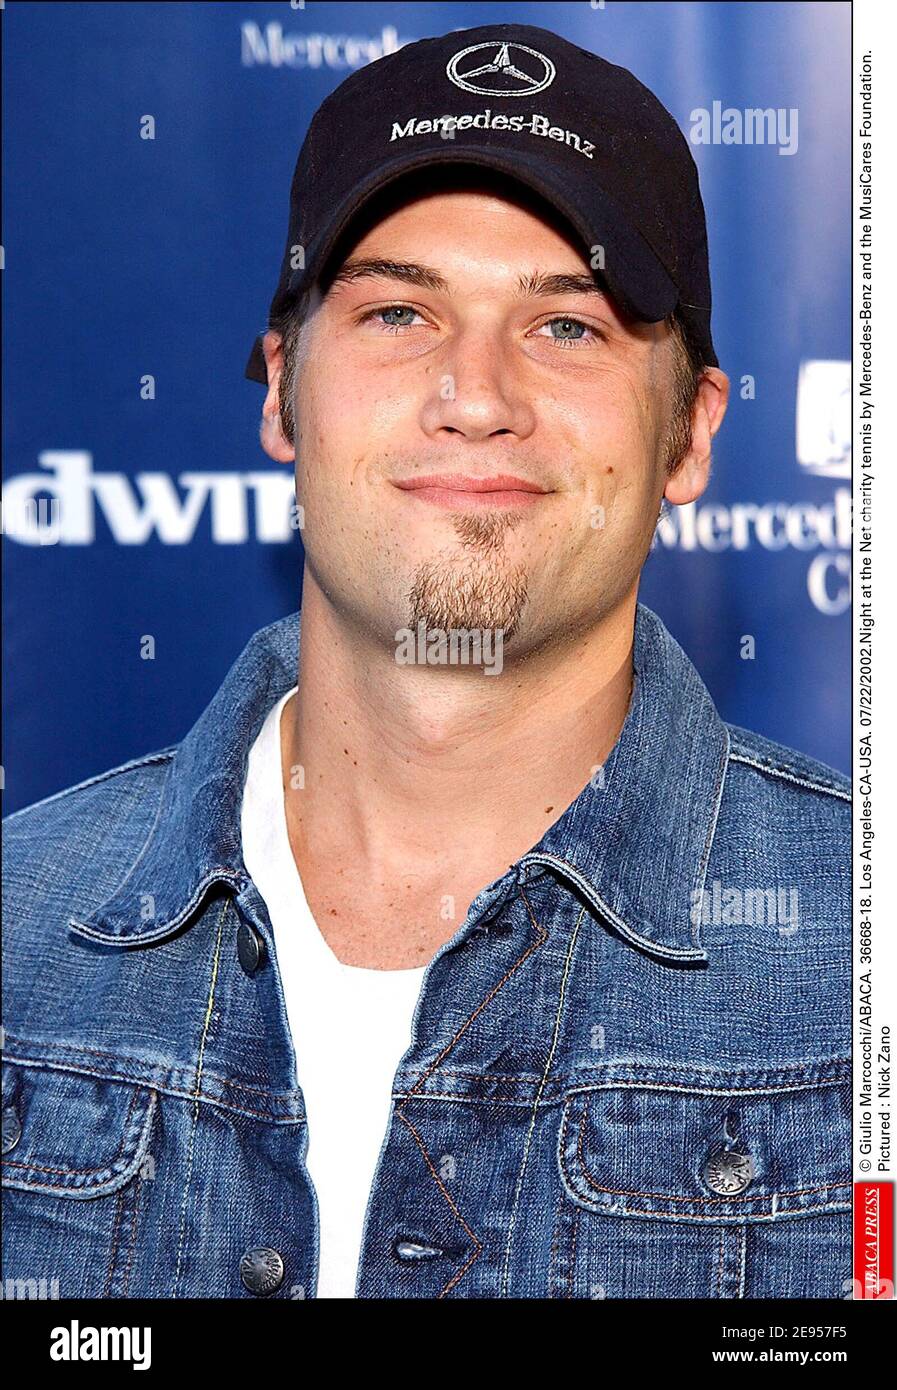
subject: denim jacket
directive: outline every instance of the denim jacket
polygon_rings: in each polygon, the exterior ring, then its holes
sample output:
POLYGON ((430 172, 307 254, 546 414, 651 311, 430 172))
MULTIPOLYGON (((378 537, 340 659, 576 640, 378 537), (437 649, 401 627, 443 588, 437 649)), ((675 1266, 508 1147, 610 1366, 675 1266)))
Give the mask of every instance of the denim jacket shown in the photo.
MULTIPOLYGON (((851 1272, 851 1161, 849 784, 837 771, 722 721, 693 666, 656 615, 638 607, 631 706, 613 753, 536 846, 474 898, 464 922, 426 967, 407 1049, 397 1061, 390 1114, 368 1202, 355 1295, 361 1298, 844 1298, 851 1272)), ((308 1131, 269 917, 241 859, 240 807, 248 750, 268 710, 297 679, 298 612, 257 631, 186 738, 45 799, 5 819, 5 1028, 3 1074, 4 1273, 7 1296, 314 1298, 319 1254, 318 1202, 305 1165, 308 1131)))

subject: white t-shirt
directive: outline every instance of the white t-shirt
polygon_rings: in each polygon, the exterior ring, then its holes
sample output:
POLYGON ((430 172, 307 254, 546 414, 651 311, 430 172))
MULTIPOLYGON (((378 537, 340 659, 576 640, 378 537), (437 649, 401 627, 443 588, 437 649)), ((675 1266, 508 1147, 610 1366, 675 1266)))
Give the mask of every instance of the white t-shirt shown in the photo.
POLYGON ((268 909, 295 1053, 298 1080, 305 1099, 309 1141, 307 1163, 319 1205, 320 1245, 318 1297, 354 1297, 364 1218, 376 1166, 386 1134, 395 1071, 411 1040, 411 1023, 425 967, 400 970, 375 970, 342 964, 324 940, 310 911, 289 842, 284 801, 279 718, 296 685, 269 712, 249 753, 240 817, 244 863, 268 909))

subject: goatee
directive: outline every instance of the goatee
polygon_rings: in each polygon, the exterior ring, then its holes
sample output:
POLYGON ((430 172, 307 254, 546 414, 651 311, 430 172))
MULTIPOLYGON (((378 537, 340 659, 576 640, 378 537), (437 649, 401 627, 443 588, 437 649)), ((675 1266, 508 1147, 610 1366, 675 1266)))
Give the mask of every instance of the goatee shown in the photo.
POLYGON ((509 561, 504 549, 505 536, 520 522, 520 517, 512 512, 458 513, 452 520, 461 545, 460 553, 448 551, 417 566, 409 594, 409 628, 422 621, 428 629, 501 631, 506 643, 518 628, 527 597, 526 571, 523 565, 509 561))

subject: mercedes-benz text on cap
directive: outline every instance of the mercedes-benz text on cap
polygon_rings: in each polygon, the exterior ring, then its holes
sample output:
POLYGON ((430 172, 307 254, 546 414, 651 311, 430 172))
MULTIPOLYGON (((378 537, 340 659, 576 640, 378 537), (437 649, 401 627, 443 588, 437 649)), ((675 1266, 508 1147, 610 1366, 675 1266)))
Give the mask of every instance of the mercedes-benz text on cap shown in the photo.
MULTIPOLYGON (((316 281, 337 241, 371 197, 407 172, 441 164, 466 164, 490 168, 519 181, 554 205, 582 240, 587 258, 625 310, 638 319, 656 323, 678 307, 707 364, 718 366, 711 335, 711 297, 706 226, 696 166, 684 135, 664 105, 631 73, 540 27, 499 23, 414 42, 352 73, 325 99, 314 116, 298 156, 291 188, 289 225, 278 284, 269 309, 269 322, 316 281)), ((260 334, 254 345, 244 374, 252 380, 268 382, 260 334)))

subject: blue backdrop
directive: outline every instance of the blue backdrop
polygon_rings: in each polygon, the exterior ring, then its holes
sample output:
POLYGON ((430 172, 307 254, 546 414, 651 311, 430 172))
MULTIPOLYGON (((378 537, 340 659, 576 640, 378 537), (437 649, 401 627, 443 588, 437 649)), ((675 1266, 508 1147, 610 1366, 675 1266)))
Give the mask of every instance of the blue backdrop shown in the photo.
POLYGON ((543 25, 633 71, 669 108, 693 143, 708 215, 716 350, 734 385, 709 490, 697 505, 665 517, 641 589, 695 661, 725 717, 849 769, 848 560, 849 556, 850 62, 849 4, 496 4, 17 3, 4 10, 5 237, 4 666, 6 812, 185 735, 252 631, 298 606, 302 547, 289 522, 290 469, 272 465, 257 443, 263 389, 242 377, 245 360, 277 280, 295 155, 316 105, 351 69, 412 38, 503 20, 543 25), (140 655, 144 636, 155 639, 155 659, 140 655))

